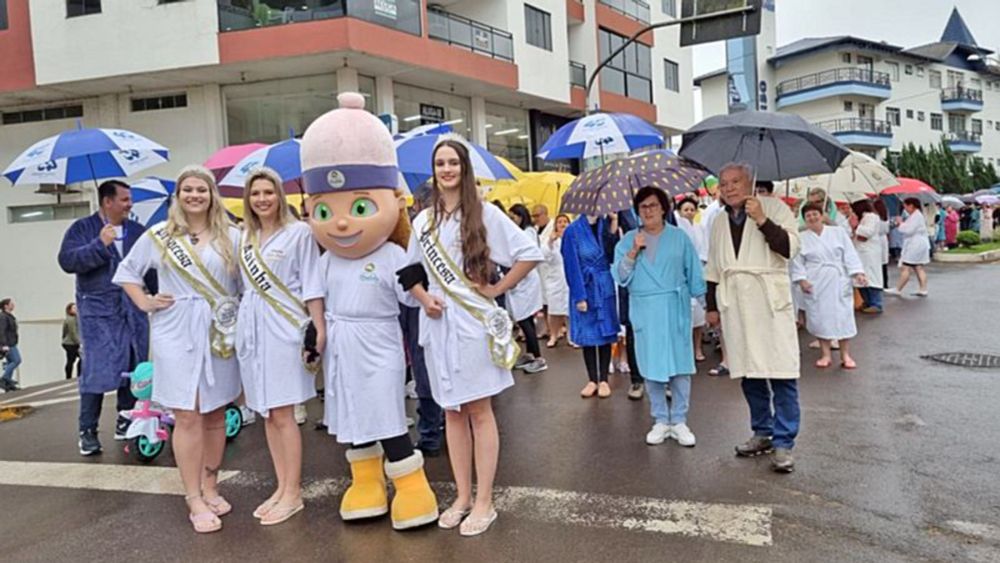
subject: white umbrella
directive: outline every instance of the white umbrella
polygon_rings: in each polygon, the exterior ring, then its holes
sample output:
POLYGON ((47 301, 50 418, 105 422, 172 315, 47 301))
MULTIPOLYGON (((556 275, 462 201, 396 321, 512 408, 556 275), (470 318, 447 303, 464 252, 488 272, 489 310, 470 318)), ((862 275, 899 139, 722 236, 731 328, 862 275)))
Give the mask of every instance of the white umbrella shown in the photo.
POLYGON ((825 191, 827 195, 835 201, 843 201, 852 202, 878 193, 882 190, 899 184, 897 178, 882 164, 863 153, 852 151, 840 164, 834 173, 808 176, 786 181, 786 196, 804 199, 812 189, 819 188, 825 191))

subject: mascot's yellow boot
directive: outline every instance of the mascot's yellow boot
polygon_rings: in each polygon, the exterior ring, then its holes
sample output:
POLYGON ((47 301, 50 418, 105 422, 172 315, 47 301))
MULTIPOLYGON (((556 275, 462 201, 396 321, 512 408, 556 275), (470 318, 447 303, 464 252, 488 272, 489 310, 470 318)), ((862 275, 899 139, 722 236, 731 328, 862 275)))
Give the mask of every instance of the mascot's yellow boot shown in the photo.
POLYGON ((353 520, 380 516, 388 512, 388 503, 385 478, 382 471, 383 451, 381 445, 377 443, 371 447, 356 449, 349 449, 346 453, 347 458, 351 465, 352 483, 343 496, 340 508, 340 513, 343 520, 353 520))
POLYGON ((393 528, 399 530, 417 527, 434 522, 438 519, 438 507, 435 495, 429 485, 424 470, 424 461, 422 453, 418 450, 410 456, 397 462, 385 462, 385 472, 394 484, 395 494, 392 504, 391 516, 393 528))

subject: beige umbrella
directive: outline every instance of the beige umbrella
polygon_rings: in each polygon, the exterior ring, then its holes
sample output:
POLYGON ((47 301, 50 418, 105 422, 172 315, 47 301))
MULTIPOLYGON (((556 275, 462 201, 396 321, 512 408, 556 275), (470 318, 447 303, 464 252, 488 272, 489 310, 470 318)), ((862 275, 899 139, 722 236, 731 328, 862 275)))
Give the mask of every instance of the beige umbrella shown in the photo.
POLYGON ((786 197, 793 197, 803 200, 813 188, 823 189, 829 197, 836 201, 851 202, 877 194, 883 190, 898 184, 897 178, 883 165, 876 160, 862 153, 852 151, 840 164, 835 172, 829 174, 815 175, 793 179, 785 182, 786 197))

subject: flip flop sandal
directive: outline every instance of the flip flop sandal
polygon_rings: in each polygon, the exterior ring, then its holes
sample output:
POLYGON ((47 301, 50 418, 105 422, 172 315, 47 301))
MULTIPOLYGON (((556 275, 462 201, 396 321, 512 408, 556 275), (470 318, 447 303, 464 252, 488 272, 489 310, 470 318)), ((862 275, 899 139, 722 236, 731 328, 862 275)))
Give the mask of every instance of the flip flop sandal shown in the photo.
POLYGON ((449 508, 441 514, 438 520, 438 527, 444 529, 452 529, 459 526, 465 518, 471 512, 471 508, 461 509, 449 508))
POLYGON ((821 359, 816 361, 814 365, 818 368, 821 369, 825 369, 830 367, 832 362, 831 361, 827 361, 825 362, 821 359))
POLYGON ((230 513, 232 510, 232 505, 229 503, 221 495, 210 499, 204 496, 203 500, 209 507, 212 512, 217 516, 223 516, 230 513))
POLYGON ((278 501, 269 499, 263 503, 258 506, 253 513, 253 517, 259 519, 263 518, 264 516, 278 504, 278 501))
POLYGON ((847 370, 853 370, 857 368, 856 362, 849 365, 847 362, 841 362, 841 368, 847 370))
POLYGON ((222 521, 212 511, 195 514, 189 514, 189 519, 195 532, 202 534, 215 532, 221 530, 222 526, 222 521))
POLYGON ((280 524, 290 519, 290 518, 304 509, 304 502, 296 506, 287 506, 275 505, 260 521, 261 525, 268 526, 280 524))
POLYGON ((460 535, 466 537, 476 536, 486 532, 497 519, 498 517, 496 510, 493 510, 486 518, 475 520, 468 518, 463 521, 460 530, 460 535))

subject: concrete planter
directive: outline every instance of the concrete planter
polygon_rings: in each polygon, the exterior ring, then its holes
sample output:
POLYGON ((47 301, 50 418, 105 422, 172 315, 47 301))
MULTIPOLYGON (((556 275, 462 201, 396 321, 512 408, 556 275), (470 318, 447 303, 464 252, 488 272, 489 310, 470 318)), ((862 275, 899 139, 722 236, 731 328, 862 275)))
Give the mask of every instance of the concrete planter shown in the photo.
POLYGON ((976 254, 950 254, 942 252, 935 253, 934 258, 934 262, 949 263, 976 263, 991 262, 1000 260, 1000 249, 997 249, 976 254))

